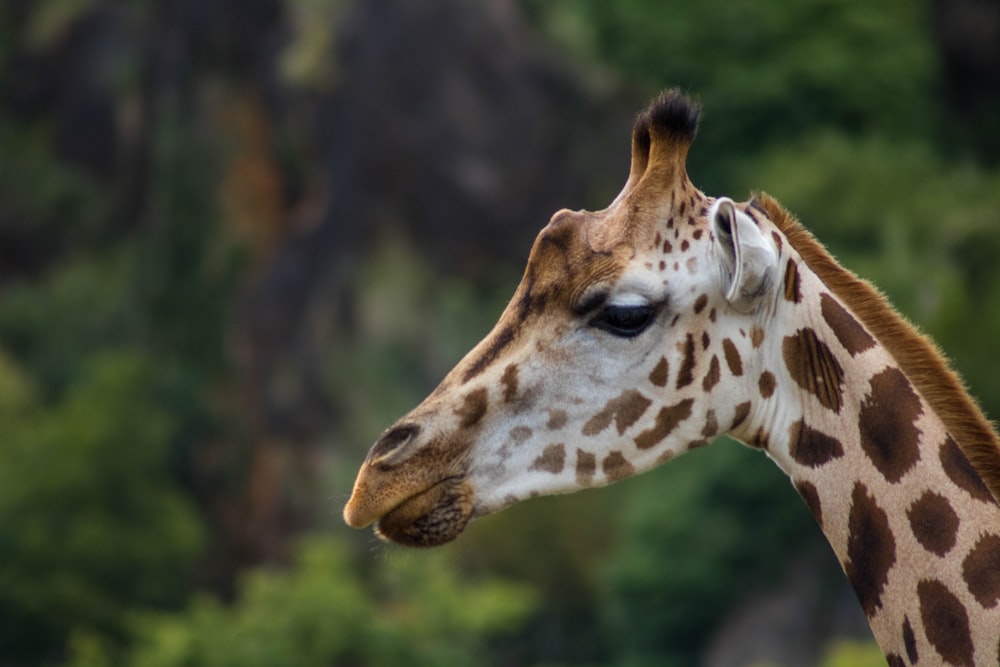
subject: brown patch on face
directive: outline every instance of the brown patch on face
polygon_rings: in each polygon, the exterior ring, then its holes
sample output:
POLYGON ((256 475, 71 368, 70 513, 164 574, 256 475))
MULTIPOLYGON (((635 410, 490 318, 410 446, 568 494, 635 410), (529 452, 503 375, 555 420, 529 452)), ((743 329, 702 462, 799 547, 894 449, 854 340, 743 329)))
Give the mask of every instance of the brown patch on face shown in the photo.
POLYGON ((904 615, 904 619, 902 629, 902 636, 904 645, 910 664, 914 665, 917 664, 919 658, 916 645, 915 636, 912 628, 907 616, 904 615))
POLYGON ((637 421, 645 412, 651 404, 651 401, 636 390, 625 390, 621 395, 608 401, 604 408, 590 419, 583 427, 582 434, 589 436, 596 435, 609 426, 614 419, 619 435, 623 434, 626 429, 637 421))
POLYGON ((939 556, 944 556, 953 548, 956 542, 959 523, 959 517, 945 497, 932 491, 926 491, 919 499, 915 501, 907 511, 907 516, 914 535, 920 544, 929 551, 939 556))
POLYGON ((700 314, 707 304, 708 300, 707 294, 701 294, 696 300, 693 307, 695 314, 700 314))
POLYGON ((581 486, 588 486, 592 482, 596 469, 596 459, 595 455, 577 448, 576 469, 576 481, 581 486))
POLYGON ((752 404, 749 401, 738 404, 735 409, 734 418, 731 428, 735 429, 743 423, 748 418, 752 404))
POLYGON ((559 409, 549 409, 549 418, 546 424, 546 427, 551 430, 556 430, 561 428, 566 424, 568 417, 566 411, 559 409))
POLYGON ((663 253, 668 254, 672 253, 673 248, 671 243, 668 239, 663 242, 663 253))
POLYGON ((717 322, 716 321, 717 313, 715 308, 712 308, 709 313, 709 320, 713 323, 717 322))
POLYGON ((803 389, 817 398, 821 405, 839 414, 842 406, 844 371, 825 342, 821 341, 811 328, 801 328, 793 335, 784 338, 782 346, 783 357, 787 368, 794 381, 803 389))
POLYGON ((875 341, 864 328, 843 306, 827 293, 822 293, 821 298, 821 308, 822 314, 828 325, 846 351, 850 353, 852 357, 871 348, 875 345, 875 341))
POLYGON ((793 459, 800 464, 813 468, 821 466, 836 458, 843 456, 843 447, 839 440, 834 437, 812 428, 801 419, 789 428, 789 435, 790 453, 793 459))
POLYGON ((743 374, 742 361, 738 351, 734 343, 730 339, 726 338, 723 342, 724 355, 731 374, 735 376, 740 376, 743 374))
POLYGON ((690 398, 681 401, 675 405, 661 408, 652 427, 639 434, 635 439, 636 446, 641 449, 648 449, 659 443, 669 435, 679 424, 690 416, 694 400, 690 398))
POLYGON ((709 335, 706 331, 702 333, 701 341, 703 350, 707 350, 710 344, 710 339, 709 335))
POLYGON ((691 384, 694 381, 693 372, 696 360, 695 355, 695 346, 693 338, 691 334, 687 334, 683 349, 684 357, 677 377, 676 388, 680 389, 691 384))
POLYGON ((862 448, 879 471, 891 482, 898 482, 916 463, 920 456, 918 443, 921 433, 915 423, 922 412, 920 400, 907 379, 898 368, 887 368, 870 379, 870 392, 861 405, 859 415, 859 424, 862 448))
POLYGON ((823 523, 821 502, 816 488, 813 484, 804 480, 796 481, 794 485, 799 494, 803 499, 820 527, 822 529, 823 523))
POLYGON ((917 588, 921 617, 928 641, 945 661, 957 665, 973 665, 974 648, 971 637, 968 614, 958 598, 939 580, 923 580, 918 583, 917 588))
POLYGON ((989 503, 995 503, 994 499, 986 485, 952 437, 948 436, 938 452, 942 466, 946 474, 952 482, 978 500, 989 503))
POLYGON ((978 541, 962 562, 963 577, 969 590, 979 603, 985 608, 993 608, 1000 600, 1000 536, 993 534, 984 534, 978 541))
POLYGON ((663 387, 667 384, 668 378, 669 366, 665 357, 662 357, 649 376, 649 381, 656 386, 663 387))
POLYGON ((470 366, 463 377, 462 384, 466 383, 477 376, 497 359, 500 353, 514 341, 515 337, 515 330, 509 326, 505 326, 490 337, 488 344, 480 356, 470 366))
POLYGON ((487 401, 488 395, 487 389, 484 387, 472 391, 464 397, 462 405, 455 410, 455 414, 460 418, 460 428, 470 428, 479 422, 487 412, 488 405, 487 401))
POLYGON ((761 375, 758 383, 761 396, 765 399, 770 398, 773 394, 776 387, 776 377, 769 371, 764 371, 761 375))
POLYGON ((848 558, 844 568, 866 615, 870 618, 883 606, 881 596, 888 580, 888 574, 896 561, 896 546, 887 515, 862 483, 858 482, 853 486, 852 501, 849 516, 848 558))
POLYGON ((706 392, 710 391, 720 380, 720 366, 717 356, 713 355, 710 362, 708 371, 703 380, 703 390, 706 392))
POLYGON ((617 481, 626 478, 635 474, 635 467, 625 459, 621 452, 617 451, 612 451, 602 462, 602 469, 606 477, 610 481, 617 481))
POLYGON ((796 303, 801 302, 800 278, 796 262, 790 259, 786 266, 786 271, 784 277, 784 296, 786 300, 796 303))
POLYGON ((527 440, 532 436, 533 432, 531 428, 524 426, 516 426, 509 431, 509 436, 512 441, 517 444, 521 444, 527 440))
POLYGON ((757 325, 753 325, 750 330, 750 337, 753 348, 759 348, 765 337, 764 329, 757 325))
POLYGON ((557 474, 563 471, 565 463, 565 446, 560 443, 547 446, 543 451, 534 461, 529 468, 529 471, 542 471, 557 474))
POLYGON ((509 364, 505 369, 500 381, 504 388, 503 399, 505 402, 509 402, 515 398, 518 390, 518 367, 514 364, 509 364))
POLYGON ((682 241, 681 246, 681 250, 682 252, 686 252, 689 248, 690 244, 686 239, 682 241))
MULTIPOLYGON (((704 229, 696 229, 693 234, 693 238, 696 240, 700 240, 703 234, 704 229)), ((693 220, 691 220, 691 224, 695 224, 693 220)))

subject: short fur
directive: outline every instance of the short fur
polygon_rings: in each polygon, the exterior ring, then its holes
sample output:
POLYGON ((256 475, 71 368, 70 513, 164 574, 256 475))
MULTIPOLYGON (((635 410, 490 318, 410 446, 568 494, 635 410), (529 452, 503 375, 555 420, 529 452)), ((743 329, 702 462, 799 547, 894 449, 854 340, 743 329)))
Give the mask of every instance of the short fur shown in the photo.
POLYGON ((755 202, 779 228, 806 263, 842 302, 851 310, 890 353, 939 417, 987 486, 995 499, 1000 499, 1000 441, 994 428, 936 345, 895 310, 877 289, 838 264, 814 236, 774 199, 763 193, 754 197, 755 202))

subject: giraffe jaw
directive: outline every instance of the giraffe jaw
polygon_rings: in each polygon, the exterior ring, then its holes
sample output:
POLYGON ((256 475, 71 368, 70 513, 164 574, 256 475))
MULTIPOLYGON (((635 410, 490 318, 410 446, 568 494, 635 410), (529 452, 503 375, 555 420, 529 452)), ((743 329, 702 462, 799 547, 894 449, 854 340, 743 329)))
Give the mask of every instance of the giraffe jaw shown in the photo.
POLYGON ((452 476, 429 487, 404 496, 401 500, 375 508, 364 509, 370 500, 356 488, 344 512, 346 521, 354 527, 362 528, 376 521, 375 533, 381 539, 412 547, 430 547, 442 545, 455 539, 464 530, 474 513, 473 496, 471 487, 463 476, 452 476))

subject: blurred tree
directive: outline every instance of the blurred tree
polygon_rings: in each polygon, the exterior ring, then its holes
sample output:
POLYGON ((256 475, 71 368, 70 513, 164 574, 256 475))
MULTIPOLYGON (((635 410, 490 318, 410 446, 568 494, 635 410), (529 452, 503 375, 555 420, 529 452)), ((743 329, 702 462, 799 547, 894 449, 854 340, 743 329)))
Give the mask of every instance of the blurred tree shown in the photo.
MULTIPOLYGON (((301 545, 295 566, 284 572, 262 570, 246 573, 241 582, 236 606, 228 607, 211 598, 197 597, 185 612, 174 615, 144 615, 136 618, 137 642, 123 663, 135 667, 287 667, 324 665, 435 666, 489 665, 486 641, 517 629, 531 611, 534 601, 529 589, 491 579, 462 582, 446 552, 411 554, 390 553, 376 568, 373 581, 365 583, 357 578, 357 563, 352 563, 344 544, 332 537, 306 539, 301 545)), ((99 643, 81 634, 75 639, 76 654, 70 664, 90 667, 95 660, 115 660, 99 643)))
POLYGON ((124 638, 124 618, 131 606, 172 606, 184 601, 194 562, 203 544, 203 529, 192 503, 175 485, 169 473, 169 449, 178 425, 158 396, 152 363, 138 355, 120 352, 89 356, 84 363, 88 368, 53 401, 42 401, 40 392, 20 366, 8 359, 0 367, 0 384, 4 387, 0 411, 0 523, 3 527, 0 552, 0 653, 14 664, 39 664, 58 655, 70 629, 84 629, 120 640, 124 638))
POLYGON ((541 2, 520 0, 547 32, 588 61, 601 63, 651 92, 668 85, 679 85, 700 96, 705 108, 704 122, 689 167, 697 184, 708 191, 728 191, 732 185, 730 168, 742 157, 830 126, 854 133, 876 132, 891 136, 931 134, 940 115, 933 88, 937 69, 934 51, 925 33, 926 11, 920 3, 904 0, 861 6, 848 0, 774 0, 735 4, 722 0, 694 3, 650 0, 541 2))
POLYGON ((607 563, 608 633, 617 638, 616 647, 623 665, 687 665, 697 663, 725 610, 764 582, 773 582, 789 566, 793 555, 823 539, 783 473, 757 452, 720 440, 702 451, 693 452, 636 481, 623 515, 622 542, 607 563))

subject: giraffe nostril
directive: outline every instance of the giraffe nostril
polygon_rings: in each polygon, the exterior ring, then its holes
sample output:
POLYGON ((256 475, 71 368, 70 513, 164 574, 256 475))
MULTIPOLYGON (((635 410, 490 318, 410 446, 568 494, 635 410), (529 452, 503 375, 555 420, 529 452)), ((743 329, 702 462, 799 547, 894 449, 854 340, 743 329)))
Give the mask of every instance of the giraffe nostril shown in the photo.
POLYGON ((391 428, 380 437, 378 441, 374 444, 369 454, 369 461, 373 462, 380 461, 399 451, 415 438, 420 431, 420 427, 414 424, 402 424, 391 428))

